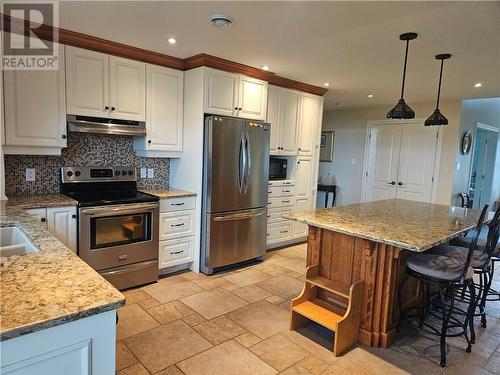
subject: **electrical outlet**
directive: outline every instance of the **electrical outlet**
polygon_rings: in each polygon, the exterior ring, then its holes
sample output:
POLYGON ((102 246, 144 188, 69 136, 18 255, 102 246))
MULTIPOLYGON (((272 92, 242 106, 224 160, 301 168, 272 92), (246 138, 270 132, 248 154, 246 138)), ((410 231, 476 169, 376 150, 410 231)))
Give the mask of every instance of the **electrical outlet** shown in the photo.
POLYGON ((147 178, 147 169, 145 168, 140 168, 140 178, 147 178))
POLYGON ((36 173, 35 168, 26 168, 26 181, 35 181, 36 177, 36 173))
POLYGON ((154 178, 154 170, 153 168, 149 168, 147 171, 147 177, 151 179, 152 178, 154 178))

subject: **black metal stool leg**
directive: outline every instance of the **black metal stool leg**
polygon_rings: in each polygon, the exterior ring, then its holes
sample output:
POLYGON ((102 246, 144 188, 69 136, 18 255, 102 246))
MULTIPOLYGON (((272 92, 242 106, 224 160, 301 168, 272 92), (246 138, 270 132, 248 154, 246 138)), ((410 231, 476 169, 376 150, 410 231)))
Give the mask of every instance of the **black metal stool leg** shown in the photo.
POLYGON ((473 345, 475 342, 475 337, 474 318, 476 307, 477 299, 476 301, 475 290, 475 286, 473 281, 471 281, 468 286, 470 295, 470 299, 467 319, 468 321, 470 332, 471 330, 470 337, 471 337, 470 341, 473 345))
POLYGON ((439 290, 442 306, 443 304, 443 320, 440 338, 440 345, 441 359, 440 363, 441 367, 446 367, 446 337, 448 325, 454 306, 454 293, 451 294, 450 305, 447 313, 446 310, 444 288, 440 286, 440 292, 439 290))
POLYGON ((489 273, 484 273, 484 286, 483 284, 484 289, 480 292, 482 292, 480 304, 481 316, 481 324, 483 328, 487 328, 487 323, 485 309, 486 311, 486 301, 489 290, 491 286, 492 279, 489 277, 489 273))

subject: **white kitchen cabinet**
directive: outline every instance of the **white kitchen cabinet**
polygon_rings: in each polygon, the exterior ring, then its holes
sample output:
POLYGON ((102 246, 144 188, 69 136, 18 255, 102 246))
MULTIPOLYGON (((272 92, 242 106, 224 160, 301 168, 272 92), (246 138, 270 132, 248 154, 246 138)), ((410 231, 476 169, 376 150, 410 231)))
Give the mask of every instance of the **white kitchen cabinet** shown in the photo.
POLYGON ((193 261, 194 245, 194 236, 190 236, 190 237, 168 240, 160 242, 159 253, 159 268, 162 269, 183 264, 189 263, 193 261))
POLYGON ((25 212, 32 216, 54 236, 71 250, 76 253, 77 251, 77 223, 76 206, 64 206, 62 207, 52 207, 44 208, 26 209, 25 212))
POLYGON ((320 127, 319 121, 321 113, 322 102, 320 97, 311 94, 301 93, 301 102, 300 117, 298 129, 298 151, 299 155, 312 155, 316 142, 316 137, 318 126, 320 127))
POLYGON ((109 56, 105 54, 84 49, 68 46, 66 49, 66 63, 67 113, 77 115, 100 117, 108 117, 110 104, 109 101, 109 56))
POLYGON ((160 228, 159 239, 160 241, 174 238, 192 236, 194 235, 194 210, 189 210, 187 211, 169 212, 165 212, 160 214, 160 228))
POLYGON ((205 68, 205 94, 204 103, 205 113, 219 115, 245 118, 257 120, 265 120, 266 116, 267 102, 267 92, 268 86, 267 82, 242 75, 225 72, 209 68, 205 68))
POLYGON ((146 103, 145 63, 74 47, 67 47, 66 60, 66 75, 67 109, 68 114, 106 118, 115 118, 136 121, 145 121, 146 103))
POLYGON ((145 64, 141 62, 114 56, 109 56, 109 87, 110 117, 113 118, 140 121, 145 121, 146 114, 146 96, 145 92, 146 88, 145 77, 145 64))
POLYGON ((267 246, 282 242, 287 241, 291 239, 292 230, 292 226, 291 222, 287 221, 285 222, 270 224, 267 227, 266 242, 267 246))
POLYGON ((4 154, 60 154, 62 148, 66 147, 65 85, 64 64, 64 46, 60 46, 60 66, 58 70, 3 70, 4 89, 5 143, 4 154))
POLYGON ((145 138, 135 138, 134 143, 134 147, 140 156, 166 156, 164 157, 180 156, 183 146, 183 72, 177 70, 150 64, 146 64, 146 122, 147 134, 145 138))
POLYGON ((47 227, 50 233, 52 234, 68 247, 71 250, 75 253, 77 252, 77 222, 76 207, 72 206, 68 206, 66 207, 51 207, 47 208, 47 227))
POLYGON ((240 74, 239 83, 238 117, 249 119, 262 120, 266 120, 267 104, 267 100, 268 82, 241 75, 240 74))
POLYGON ((268 99, 268 107, 267 122, 271 123, 270 146, 270 153, 274 155, 297 155, 297 128, 299 117, 300 93, 295 91, 281 88, 274 86, 269 86, 268 99))
MULTIPOLYGON (((294 221, 292 225, 292 237, 297 238, 302 238, 307 236, 308 230, 308 226, 309 225, 294 221)), ((293 211, 297 212, 306 211, 310 210, 310 198, 302 198, 300 199, 296 199, 293 211)))
POLYGON ((297 163, 295 171, 295 194, 296 198, 307 198, 311 196, 312 188, 312 183, 313 169, 312 171, 313 163, 311 157, 299 157, 297 163))

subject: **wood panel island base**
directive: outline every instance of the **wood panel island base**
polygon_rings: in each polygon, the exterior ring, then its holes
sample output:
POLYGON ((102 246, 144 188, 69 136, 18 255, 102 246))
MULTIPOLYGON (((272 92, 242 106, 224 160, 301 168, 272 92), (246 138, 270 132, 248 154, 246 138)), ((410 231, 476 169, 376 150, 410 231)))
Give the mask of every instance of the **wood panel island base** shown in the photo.
MULTIPOLYGON (((399 317, 398 294, 399 281, 405 270, 406 258, 410 255, 420 252, 447 241, 474 227, 479 215, 479 211, 419 202, 394 199, 291 214, 287 218, 309 224, 306 279, 303 293, 292 302, 291 330, 304 323, 304 317, 297 317, 296 307, 308 301, 309 312, 301 315, 335 331, 333 322, 344 314, 352 316, 351 322, 358 321, 358 327, 352 327, 344 332, 336 331, 334 354, 339 354, 357 341, 349 336, 356 332, 358 343, 366 346, 387 348, 396 340, 399 317), (316 318, 318 312, 324 319, 316 318)), ((402 293, 402 308, 419 304, 420 296, 419 286, 415 280, 408 280, 402 293)))

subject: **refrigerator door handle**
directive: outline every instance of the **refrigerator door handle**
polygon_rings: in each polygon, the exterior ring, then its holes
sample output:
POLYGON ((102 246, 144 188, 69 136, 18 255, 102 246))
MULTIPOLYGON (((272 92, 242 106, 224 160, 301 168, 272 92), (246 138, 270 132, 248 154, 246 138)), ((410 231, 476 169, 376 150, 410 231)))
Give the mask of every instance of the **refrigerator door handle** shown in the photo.
POLYGON ((265 211, 261 211, 261 212, 246 214, 238 214, 240 213, 235 214, 222 216, 218 216, 213 218, 213 221, 219 222, 224 221, 228 221, 243 220, 252 219, 263 215, 267 212, 265 211))
POLYGON ((238 189, 241 195, 242 192, 244 179, 245 164, 246 164, 245 156, 244 143, 244 139, 243 135, 241 135, 239 145, 238 158, 239 156, 238 165, 238 179, 237 183, 238 189))
POLYGON ((240 193, 242 193, 246 191, 247 179, 247 167, 248 169, 247 149, 245 135, 246 134, 242 133, 241 138, 241 146, 240 144, 242 155, 242 163, 241 176, 241 180, 240 178, 241 184, 240 193))
POLYGON ((245 180, 244 191, 245 195, 248 189, 248 184, 250 177, 251 159, 251 155, 250 148, 251 148, 249 136, 248 132, 246 132, 245 135, 245 147, 246 159, 245 180))

